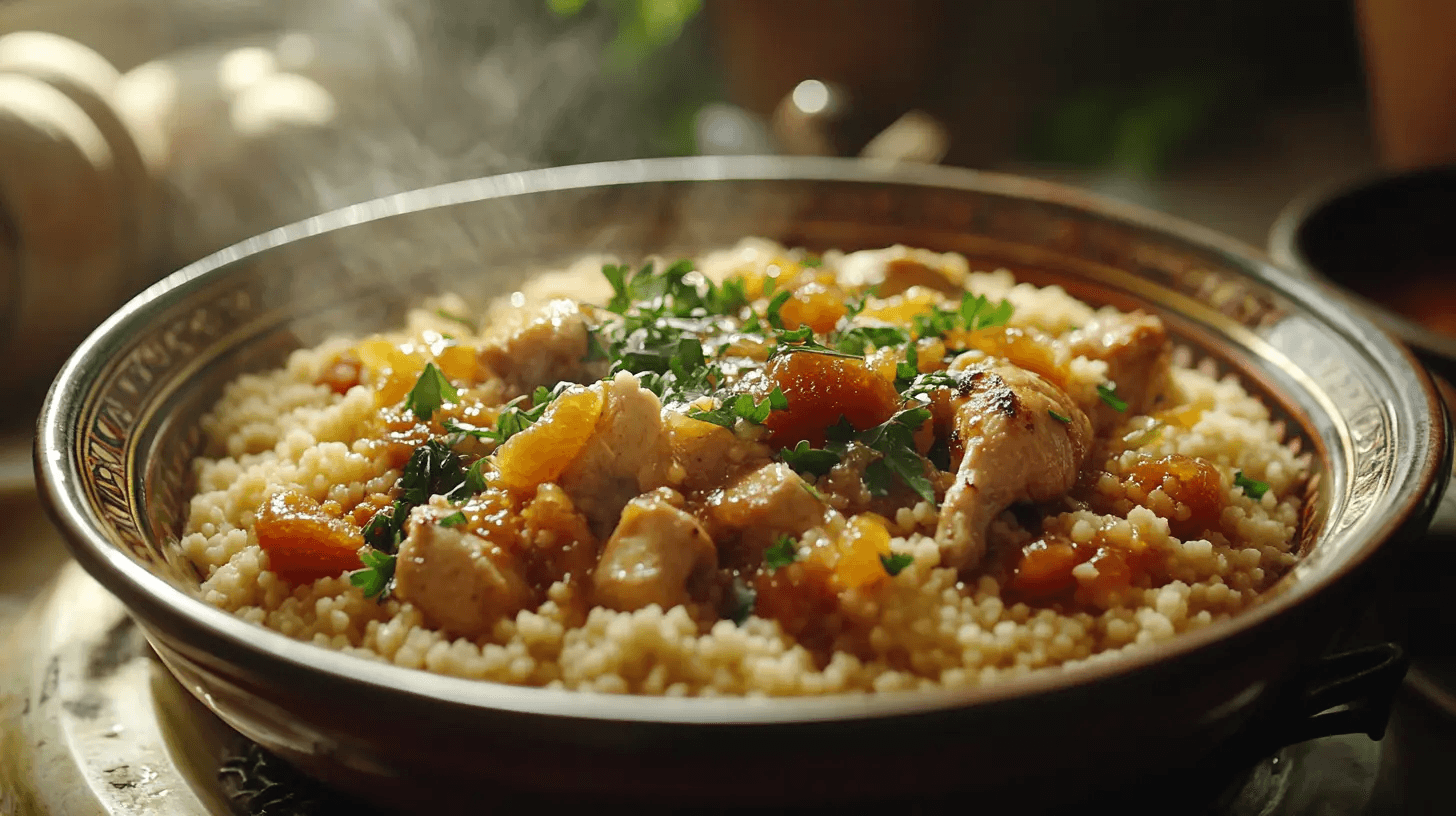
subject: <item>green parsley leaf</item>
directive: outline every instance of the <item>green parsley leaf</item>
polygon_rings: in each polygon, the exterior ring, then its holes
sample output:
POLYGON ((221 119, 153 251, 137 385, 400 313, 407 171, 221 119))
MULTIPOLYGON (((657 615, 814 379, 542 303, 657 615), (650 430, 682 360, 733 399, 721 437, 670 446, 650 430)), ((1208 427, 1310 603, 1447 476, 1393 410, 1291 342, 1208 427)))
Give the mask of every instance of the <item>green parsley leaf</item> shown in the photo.
POLYGON ((776 387, 769 395, 762 400, 755 402, 751 394, 739 394, 723 401, 719 408, 708 411, 698 409, 690 410, 687 415, 691 418, 713 423, 731 429, 737 419, 741 418, 754 424, 762 424, 773 410, 785 410, 788 406, 788 401, 782 390, 776 387))
POLYGON ((375 550, 390 553, 395 552, 402 535, 402 527, 403 515, 396 515, 400 509, 400 502, 378 510, 363 527, 362 536, 365 542, 375 550))
POLYGON ((853 439, 857 431, 845 415, 841 414, 837 422, 825 428, 825 437, 827 442, 842 445, 846 444, 853 439))
POLYGON ((1234 485, 1243 489, 1244 494, 1250 498, 1256 501, 1260 500, 1270 488, 1269 484, 1261 481, 1255 480, 1245 476, 1241 470, 1236 472, 1234 480, 1234 485))
POLYGON ((780 535, 777 539, 775 544, 767 548, 764 552, 764 564, 772 571, 776 571, 793 563, 797 557, 797 543, 787 535, 780 535))
POLYGON ((800 440, 793 449, 782 448, 780 454, 783 461, 796 471, 818 476, 827 474, 840 460, 839 454, 826 449, 817 449, 811 448, 807 440, 800 440))
POLYGON ((888 495, 893 482, 893 475, 884 458, 872 462, 866 467, 863 476, 863 481, 867 489, 872 496, 881 497, 888 495))
POLYGON ((439 308, 435 310, 435 314, 443 319, 451 321, 462 325, 468 328, 471 332, 475 332, 475 326, 473 322, 467 318, 453 313, 443 308, 439 308))
POLYGON ((1055 420, 1064 424, 1069 424, 1071 421, 1071 417, 1063 415, 1052 409, 1048 409, 1049 416, 1055 420))
POLYGON ((365 598, 375 598, 382 602, 394 577, 397 556, 375 550, 368 550, 359 557, 364 565, 362 569, 348 573, 350 584, 362 588, 365 598))
MULTIPOLYGON (((928 408, 916 407, 899 411, 884 423, 856 435, 859 441, 882 454, 882 465, 923 498, 933 503, 935 499, 933 486, 926 472, 925 461, 916 451, 913 432, 932 416, 928 408)), ((872 493, 879 489, 888 492, 888 484, 881 469, 872 464, 865 472, 865 483, 872 493), (870 484, 873 477, 875 484, 870 484)))
POLYGON ((918 367, 918 351, 914 342, 906 345, 905 354, 905 360, 897 364, 896 371, 895 387, 897 391, 905 391, 919 374, 918 367))
POLYGON ((467 523, 468 520, 463 511, 456 511, 450 515, 439 519, 438 524, 444 527, 455 527, 467 523))
POLYGON ((820 257, 813 255, 808 255, 799 261, 800 266, 807 268, 817 268, 822 267, 823 261, 820 257))
POLYGON ((459 456, 439 439, 432 439, 415 448, 404 468, 398 483, 402 493, 400 499, 410 506, 426 504, 431 496, 447 494, 464 482, 465 469, 459 456))
POLYGON ((896 553, 888 555, 881 555, 880 560, 886 572, 892 577, 896 576, 905 568, 909 566, 913 563, 914 559, 912 555, 904 553, 896 553))
MULTIPOLYGON (((783 290, 774 295, 768 304, 766 311, 766 318, 770 326, 777 330, 784 330, 784 325, 780 313, 782 307, 792 296, 791 290, 783 290)), ((812 328, 809 334, 812 338, 812 328)))
POLYGON ((707 292, 703 299, 704 308, 710 314, 733 316, 738 314, 749 302, 746 291, 746 282, 740 278, 734 278, 724 281, 720 288, 711 281, 707 281, 707 292))
POLYGON ((958 383, 954 376, 945 371, 936 371, 917 375, 908 385, 901 389, 902 396, 908 398, 914 398, 929 394, 942 388, 956 388, 958 383))
POLYGON ((832 344, 834 349, 843 353, 864 357, 871 345, 877 348, 882 348, 906 344, 909 339, 908 333, 902 329, 890 326, 861 326, 848 329, 838 335, 832 344))
POLYGON ((447 494, 446 498, 453 503, 458 504, 485 490, 487 486, 482 470, 485 459, 478 459, 466 470, 463 482, 447 494))
POLYGON ((1117 395, 1116 388, 1116 383, 1106 383, 1097 385, 1097 392, 1102 401, 1117 411, 1124 412, 1128 409, 1128 403, 1117 395))
POLYGON ((756 590, 741 578, 735 578, 732 584, 733 600, 733 606, 729 617, 736 624, 741 626, 753 612, 756 604, 756 590))
POLYGON ((406 397, 405 407, 413 412, 420 421, 429 421, 435 412, 446 402, 453 402, 459 399, 458 391, 453 387, 433 362, 428 362, 416 383, 406 397))
POLYGON ((608 264, 603 266, 602 273, 607 279, 613 290, 613 295, 606 307, 609 311, 624 315, 631 305, 632 299, 628 289, 627 278, 631 269, 626 265, 616 265, 608 264))

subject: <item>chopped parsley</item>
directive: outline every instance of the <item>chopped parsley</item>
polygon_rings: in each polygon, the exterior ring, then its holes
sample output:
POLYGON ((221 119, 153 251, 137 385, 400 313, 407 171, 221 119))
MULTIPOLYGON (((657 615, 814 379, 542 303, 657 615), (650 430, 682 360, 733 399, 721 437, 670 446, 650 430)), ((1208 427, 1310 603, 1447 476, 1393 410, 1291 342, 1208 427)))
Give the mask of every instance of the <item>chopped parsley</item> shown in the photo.
POLYGON ((896 576, 905 568, 911 565, 914 560, 913 556, 905 553, 895 553, 888 555, 881 555, 880 560, 886 572, 892 577, 896 576))
POLYGON ((772 329, 779 330, 785 329, 780 312, 783 306, 792 297, 792 292, 786 289, 779 292, 773 296, 766 308, 766 319, 772 329))
POLYGON ((1128 409, 1128 403, 1117 394, 1117 386, 1115 382, 1113 383, 1105 383, 1097 385, 1097 392, 1102 401, 1117 411, 1124 412, 1128 409))
MULTIPOLYGON (((891 326, 862 326, 849 328, 838 334, 832 341, 832 348, 842 353, 863 356, 868 352, 870 346, 881 348, 906 344, 909 340, 909 334, 905 330, 891 326)), ((863 308, 862 300, 859 305, 859 310, 863 308)))
POLYGON ((797 558, 797 542, 787 535, 780 535, 776 540, 775 544, 767 548, 764 553, 764 565, 772 571, 776 571, 793 563, 797 558))
POLYGON ((531 405, 527 408, 520 407, 526 398, 520 396, 506 404, 498 416, 495 428, 482 428, 448 419, 444 423, 445 430, 451 434, 446 440, 446 444, 453 446, 466 436, 501 444, 540 420, 548 405, 573 385, 563 381, 550 391, 543 386, 537 387, 531 397, 531 405))
POLYGON ((437 316, 443 319, 460 324, 466 327, 474 333, 475 327, 474 322, 463 316, 455 314, 443 308, 439 308, 434 311, 437 316))
POLYGON ((756 402, 750 394, 739 394, 723 401, 719 408, 708 411, 698 409, 690 410, 687 415, 691 418, 707 422, 731 429, 735 423, 740 418, 754 424, 762 424, 773 410, 785 410, 788 406, 788 401, 782 390, 776 387, 769 395, 762 400, 756 402))
POLYGON ((374 598, 383 601, 393 580, 396 563, 396 555, 369 549, 360 556, 364 568, 347 573, 351 585, 362 588, 365 598, 374 598))
POLYGON ((468 520, 463 511, 456 511, 448 516, 439 519, 438 524, 444 527, 455 527, 467 523, 468 520))
POLYGON ((1250 498, 1256 501, 1260 500, 1270 488, 1269 484, 1261 481, 1255 480, 1245 476, 1241 470, 1236 472, 1234 480, 1234 485, 1243 489, 1244 494, 1250 498))
POLYGON ((808 255, 799 262, 801 267, 808 268, 817 268, 821 267, 823 263, 822 258, 812 255, 808 255))
POLYGON ((974 296, 966 291, 962 296, 959 306, 953 309, 932 308, 928 313, 916 315, 913 321, 916 337, 938 337, 958 328, 973 331, 1007 324, 1014 311, 1009 301, 1003 300, 992 306, 984 295, 974 296))
MULTIPOLYGON (((397 485, 401 493, 392 504, 377 511, 363 527, 362 535, 366 544, 376 551, 393 554, 403 537, 403 526, 410 512, 414 507, 427 503, 432 495, 455 496, 467 483, 467 472, 460 457, 443 440, 431 439, 416 448, 405 466, 397 485)), ((483 490, 484 484, 476 463, 472 468, 483 490)))
POLYGON ((918 351, 914 343, 908 343, 905 349, 905 360, 897 364, 896 371, 895 387, 897 391, 905 391, 919 374, 918 365, 918 351))
POLYGON ((935 502, 934 488, 926 472, 925 461, 916 450, 914 433, 931 415, 930 410, 922 406, 900 410, 884 423, 856 434, 854 438, 882 455, 881 459, 866 468, 864 478, 866 486, 873 494, 882 495, 888 492, 890 485, 889 474, 892 474, 927 501, 935 502))
POLYGON ((472 496, 485 490, 487 485, 482 470, 485 459, 481 458, 475 461, 466 471, 462 483, 448 493, 445 497, 453 503, 459 504, 472 496))
POLYGON ((793 449, 781 448, 780 455, 783 461, 799 473, 820 476, 827 474, 840 460, 840 455, 832 450, 811 448, 807 440, 800 440, 793 449))
POLYGON ((428 422, 436 411, 446 402, 453 402, 459 399, 458 391, 453 387, 433 362, 427 362, 418 380, 405 398, 405 407, 413 412, 419 420, 428 422))
POLYGON ((1048 409, 1047 414, 1053 419, 1064 424, 1069 424, 1071 420, 1070 416, 1063 415, 1052 409, 1048 409))

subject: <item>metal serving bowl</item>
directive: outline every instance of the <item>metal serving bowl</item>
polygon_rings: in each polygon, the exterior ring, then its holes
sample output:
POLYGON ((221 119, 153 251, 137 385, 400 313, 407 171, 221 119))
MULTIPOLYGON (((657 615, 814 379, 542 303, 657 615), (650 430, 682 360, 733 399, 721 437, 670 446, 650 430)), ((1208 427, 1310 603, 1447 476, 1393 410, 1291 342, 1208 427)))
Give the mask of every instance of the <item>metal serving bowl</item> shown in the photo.
POLYGON ((1403 541, 1419 535, 1444 483, 1448 443, 1444 416, 1424 370, 1371 323, 1237 244, 1193 226, 1041 182, 944 168, 882 166, 830 159, 705 158, 614 163, 528 172, 449 185, 374 201, 271 232, 200 261, 143 292, 97 330, 69 360, 48 397, 37 436, 37 471, 44 493, 80 564, 128 605, 161 658, 188 689, 241 733, 327 779, 405 801, 464 788, 467 799, 505 790, 666 799, 785 801, 969 792, 1035 807, 1181 768, 1210 768, 1324 732, 1384 728, 1378 699, 1361 718, 1372 676, 1386 693, 1402 669, 1387 650, 1328 660, 1368 578, 1403 541), (1057 282, 1084 300, 1158 311, 1180 341, 1245 379, 1317 460, 1301 534, 1303 560, 1260 604, 1236 617, 1124 658, 968 690, 801 699, 669 699, 602 696, 463 680, 369 662, 255 627, 199 600, 197 575, 174 551, 192 488, 189 461, 202 450, 198 419, 236 374, 277 366, 288 352, 340 330, 361 334, 398 324, 411 301, 442 288, 483 296, 511 291, 524 275, 586 252, 687 253, 730 244, 748 234, 815 249, 876 247, 896 242, 964 253, 979 267, 1006 266, 1034 283, 1057 282), (1337 703, 1357 703, 1343 714, 1311 717, 1337 703))

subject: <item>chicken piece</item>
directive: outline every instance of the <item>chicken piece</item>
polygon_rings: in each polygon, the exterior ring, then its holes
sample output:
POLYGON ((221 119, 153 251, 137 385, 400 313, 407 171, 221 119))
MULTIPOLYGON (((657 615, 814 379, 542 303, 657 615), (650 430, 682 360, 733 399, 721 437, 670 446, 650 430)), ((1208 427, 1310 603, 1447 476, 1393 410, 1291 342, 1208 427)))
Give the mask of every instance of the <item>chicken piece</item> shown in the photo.
POLYGON ((739 543, 733 561, 739 565, 756 564, 762 559, 762 551, 780 535, 799 536, 811 527, 822 524, 828 509, 795 471, 784 463, 771 463, 743 476, 729 487, 713 496, 708 502, 708 522, 724 534, 739 533, 739 543))
POLYGON ((551 301, 535 316, 522 315, 516 322, 499 325, 479 350, 479 361, 487 371, 502 380, 510 397, 531 393, 538 386, 552 387, 562 381, 584 383, 604 374, 603 364, 585 362, 589 348, 588 320, 574 301, 559 299, 551 301))
POLYGON ((575 506, 587 519, 595 536, 605 537, 613 530, 623 509, 632 498, 666 485, 672 458, 668 432, 661 418, 662 409, 658 396, 641 387, 638 377, 620 371, 614 378, 601 383, 605 402, 591 435, 577 456, 560 475, 558 483, 566 492, 575 506))
POLYGON ((689 601, 688 585, 692 576, 708 574, 717 567, 717 556, 712 540, 695 518, 678 507, 683 497, 668 488, 661 488, 631 500, 621 514, 621 519, 603 551, 594 575, 596 601, 602 605, 621 611, 633 611, 655 603, 665 610, 689 601))
POLYGON ((839 264, 839 277, 841 284, 853 287, 875 287, 878 298, 885 298, 904 293, 912 287, 919 286, 958 298, 965 289, 965 280, 969 271, 967 262, 963 257, 950 253, 944 254, 897 245, 881 249, 856 251, 845 256, 839 264))
POLYGON ((687 491, 705 490, 722 486, 739 474, 759 467, 771 461, 773 457, 769 447, 761 443, 740 438, 731 430, 712 423, 690 418, 680 412, 668 411, 665 417, 673 459, 682 470, 681 488, 687 491))
POLYGON ((522 567, 515 555, 491 540, 457 528, 440 526, 437 521, 454 509, 427 505, 414 508, 410 515, 407 536, 401 543, 396 562, 394 593, 402 600, 412 603, 421 610, 432 625, 461 636, 471 637, 487 632, 499 618, 513 614, 533 604, 533 593, 522 574, 522 567))
POLYGON ((1139 312, 1127 313, 1103 310, 1071 334, 1066 339, 1071 356, 1105 361, 1108 366, 1108 379, 1116 385, 1116 395, 1128 403, 1127 411, 1121 412, 1099 400, 1082 408, 1089 414, 1096 432, 1101 434, 1123 422, 1127 417, 1147 413, 1155 404, 1170 379, 1170 351, 1165 327, 1158 317, 1139 312))
POLYGON ((1021 500, 1046 501, 1066 492, 1074 485, 1093 438, 1090 420, 1065 392, 1036 374, 1006 363, 986 363, 956 371, 954 432, 964 444, 964 453, 954 483, 945 496, 935 536, 945 565, 960 569, 974 568, 986 553, 986 528, 995 517, 1013 503, 1021 500))

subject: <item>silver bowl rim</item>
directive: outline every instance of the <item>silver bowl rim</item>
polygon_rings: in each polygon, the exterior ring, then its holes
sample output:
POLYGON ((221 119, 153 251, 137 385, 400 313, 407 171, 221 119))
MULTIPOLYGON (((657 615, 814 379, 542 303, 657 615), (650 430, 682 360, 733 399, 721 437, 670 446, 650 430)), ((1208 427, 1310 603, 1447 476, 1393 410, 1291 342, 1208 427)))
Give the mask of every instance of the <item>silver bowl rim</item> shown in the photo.
POLYGON ((367 201, 275 229, 212 254, 149 286, 100 325, 67 360, 48 394, 38 420, 34 464, 42 496, 75 557, 88 572, 125 603, 154 639, 153 625, 167 635, 169 625, 200 634, 254 671, 326 675, 336 682, 362 685, 373 693, 438 704, 569 719, 691 725, 786 724, 894 717, 993 704, 1066 690, 1137 672, 1251 632, 1349 577, 1428 502, 1446 443, 1441 424, 1409 429, 1424 459, 1407 462, 1403 486, 1417 486, 1384 508, 1384 519, 1343 563, 1321 574, 1309 576, 1240 614, 1131 654, 1066 670, 1037 671, 1002 682, 966 689, 782 698, 672 698, 599 694, 519 686, 453 677, 366 660, 289 637, 235 617, 184 592, 127 557, 105 538, 77 485, 76 466, 67 453, 70 423, 94 373, 128 332, 197 288, 226 273, 230 264, 296 240, 402 214, 508 196, 638 184, 784 181, 879 183, 982 192, 1086 210, 1139 229, 1166 234, 1227 257, 1251 277, 1294 301, 1357 344, 1385 370, 1404 370, 1418 386, 1433 416, 1439 416, 1437 396, 1428 377, 1408 351, 1362 316, 1339 308, 1319 286, 1271 265, 1258 250, 1194 224, 1053 183, 1009 175, 939 166, 893 165, 847 159, 760 156, 641 159, 531 170, 439 185, 367 201))

